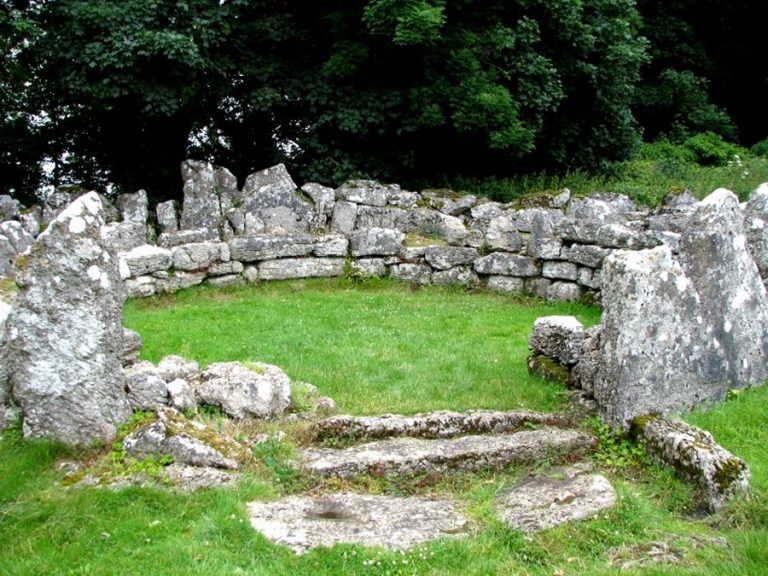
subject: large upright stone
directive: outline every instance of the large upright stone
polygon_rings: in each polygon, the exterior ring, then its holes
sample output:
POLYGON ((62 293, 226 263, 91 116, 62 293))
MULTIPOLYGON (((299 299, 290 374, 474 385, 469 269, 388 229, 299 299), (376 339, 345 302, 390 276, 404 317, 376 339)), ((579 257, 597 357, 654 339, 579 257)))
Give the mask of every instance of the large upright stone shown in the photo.
POLYGON ((296 193, 297 187, 283 164, 279 164, 272 167, 252 174, 247 177, 241 194, 241 206, 245 213, 257 216, 264 222, 268 231, 280 231, 285 233, 308 232, 314 217, 314 211, 312 206, 300 198, 296 193))
POLYGON ((184 184, 183 188, 184 198, 180 226, 182 230, 201 228, 212 230, 218 230, 221 218, 221 209, 214 168, 210 163, 192 160, 186 160, 181 165, 181 171, 184 184))
POLYGON ((730 191, 720 188, 699 203, 683 234, 680 261, 700 296, 705 315, 715 328, 715 337, 723 346, 728 364, 728 387, 741 388, 768 381, 768 296, 757 267, 749 251, 738 198, 730 191))
POLYGON ((641 251, 617 251, 605 259, 603 271, 603 326, 599 359, 599 369, 593 392, 605 421, 624 427, 633 417, 649 414, 664 414, 686 411, 703 402, 721 400, 725 394, 726 363, 722 348, 691 281, 687 277, 667 246, 641 251))
POLYGON ((20 259, 17 280, 19 291, 6 325, 7 341, 13 397, 22 409, 24 437, 48 437, 72 446, 84 446, 113 439, 118 426, 131 414, 125 395, 125 382, 122 370, 123 337, 122 316, 122 289, 116 262, 105 248, 100 237, 100 227, 104 222, 104 208, 96 192, 80 197, 62 212, 37 239, 30 251, 20 259))
POLYGON ((768 183, 763 183, 753 192, 746 205, 744 213, 744 221, 750 250, 763 279, 768 279, 768 183))

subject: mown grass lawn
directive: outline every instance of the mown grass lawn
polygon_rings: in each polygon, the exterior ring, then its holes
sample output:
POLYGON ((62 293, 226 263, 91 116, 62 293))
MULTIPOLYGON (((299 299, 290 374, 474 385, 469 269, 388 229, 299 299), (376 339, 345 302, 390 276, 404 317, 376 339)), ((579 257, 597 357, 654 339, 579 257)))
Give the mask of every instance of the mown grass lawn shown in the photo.
MULTIPOLYGON (((393 493, 434 492, 450 494, 465 503, 478 531, 467 539, 438 541, 403 555, 355 546, 338 546, 296 556, 285 548, 270 544, 247 525, 245 502, 255 499, 272 499, 287 490, 272 471, 253 472, 234 488, 183 494, 138 487, 116 490, 64 488, 59 464, 64 458, 94 459, 98 452, 73 453, 47 443, 23 443, 18 430, 7 431, 0 443, 0 575, 23 574, 399 575, 586 574, 765 574, 768 563, 768 471, 766 411, 768 387, 743 392, 717 408, 689 416, 689 420, 710 430, 726 447, 745 458, 752 468, 752 496, 715 515, 703 515, 694 507, 691 489, 666 470, 636 460, 625 442, 608 437, 594 461, 619 490, 620 504, 603 516, 527 537, 500 524, 492 514, 492 499, 523 470, 446 479, 427 485, 378 482, 369 488, 393 493), (684 558, 677 564, 638 564, 659 542, 684 558)), ((221 360, 260 360, 281 365, 293 378, 312 382, 349 412, 415 411, 438 408, 563 408, 563 390, 527 376, 524 364, 527 336, 535 316, 573 312, 588 324, 599 319, 596 309, 521 301, 508 297, 429 288, 417 291, 385 282, 357 285, 342 281, 272 283, 230 291, 194 290, 169 298, 129 302, 125 322, 144 334, 144 357, 155 361, 166 354, 181 353, 204 364, 221 360)))

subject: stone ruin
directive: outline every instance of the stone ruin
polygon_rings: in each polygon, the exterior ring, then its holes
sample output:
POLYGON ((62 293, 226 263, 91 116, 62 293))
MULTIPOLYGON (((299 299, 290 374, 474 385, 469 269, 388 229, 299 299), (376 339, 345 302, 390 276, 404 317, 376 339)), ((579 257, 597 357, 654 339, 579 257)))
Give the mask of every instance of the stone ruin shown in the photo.
POLYGON ((762 230, 753 206, 768 194, 768 185, 758 189, 744 210, 733 193, 720 188, 693 207, 681 235, 677 254, 667 245, 635 251, 619 250, 607 257, 602 268, 602 320, 599 326, 585 330, 574 317, 537 319, 530 341, 529 369, 550 376, 556 376, 594 399, 604 421, 626 429, 636 417, 684 413, 699 405, 723 400, 729 390, 760 385, 768 381, 768 295, 753 255, 757 241, 747 231, 762 230))
MULTIPOLYGON (((217 406, 231 418, 270 417, 284 413, 290 403, 290 380, 277 366, 219 363, 204 369, 180 357, 167 357, 157 365, 137 361, 141 338, 121 326, 123 295, 142 297, 204 283, 219 285, 275 279, 352 275, 389 276, 413 283, 480 285, 502 292, 522 292, 558 300, 590 299, 604 304, 602 325, 585 330, 574 318, 540 318, 531 336, 530 369, 558 377, 593 399, 604 420, 618 427, 634 426, 657 457, 682 459, 690 477, 702 487, 713 510, 747 486, 750 471, 742 461, 718 447, 706 433, 655 417, 723 399, 728 389, 757 385, 767 380, 768 310, 764 280, 768 268, 768 185, 761 186, 743 208, 729 191, 719 190, 700 203, 684 193, 653 212, 615 194, 573 199, 568 191, 507 204, 437 191, 415 193, 370 181, 349 181, 335 190, 311 183, 298 188, 282 165, 250 175, 241 190, 229 170, 190 160, 183 164, 184 201, 180 217, 173 202, 163 202, 150 212, 145 192, 118 196, 116 207, 94 192, 58 190, 40 208, 24 209, 6 197, 0 197, 0 275, 15 274, 19 290, 11 307, 0 300, 0 430, 21 413, 25 437, 46 437, 77 447, 110 441, 133 410, 152 410, 156 416, 122 441, 125 452, 136 458, 164 452, 174 460, 173 475, 206 485, 201 470, 215 469, 216 482, 226 482, 246 457, 241 445, 182 415, 202 403, 217 406)), ((533 430, 501 429, 499 422, 529 422, 531 414, 437 414, 407 418, 408 425, 387 416, 381 440, 341 452, 313 446, 301 452, 302 466, 311 474, 357 474, 388 467, 398 475, 430 470, 472 470, 531 461, 557 446, 579 451, 594 441, 578 431, 561 428, 556 416, 540 416, 553 429, 533 430), (418 429, 440 428, 448 420, 462 437, 419 438, 418 429), (492 426, 478 435, 463 427, 468 421, 492 426)), ((603 477, 569 469, 564 483, 539 478, 499 499, 500 517, 529 518, 519 507, 531 499, 530 485, 544 489, 533 499, 545 501, 560 489, 570 499, 600 491, 597 508, 569 510, 565 516, 581 519, 614 502, 616 496, 603 477)), ((559 523, 535 515, 516 528, 537 529, 559 523)), ((353 419, 325 425, 376 428, 353 419)), ((318 505, 312 499, 294 504, 303 510, 318 505)), ((451 517, 446 522, 462 526, 464 519, 451 517)))

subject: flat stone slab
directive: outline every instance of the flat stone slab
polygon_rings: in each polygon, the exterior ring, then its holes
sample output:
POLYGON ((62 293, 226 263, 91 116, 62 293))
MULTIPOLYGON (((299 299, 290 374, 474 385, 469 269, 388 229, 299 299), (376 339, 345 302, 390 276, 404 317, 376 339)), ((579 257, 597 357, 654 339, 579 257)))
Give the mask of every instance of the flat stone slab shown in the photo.
POLYGON ((315 427, 318 440, 325 440, 331 438, 356 439, 362 440, 404 436, 427 438, 448 438, 462 435, 473 434, 510 433, 532 424, 565 427, 566 421, 565 416, 520 410, 506 412, 482 410, 464 412, 438 411, 408 416, 393 414, 388 414, 377 416, 361 416, 339 415, 318 422, 315 427))
POLYGON ((474 471, 492 468, 499 469, 511 464, 530 462, 557 453, 566 453, 579 450, 593 445, 595 441, 593 437, 580 431, 554 428, 546 428, 538 430, 525 430, 512 434, 489 436, 466 436, 454 439, 399 438, 368 443, 344 449, 320 448, 309 448, 301 451, 299 460, 305 469, 317 475, 326 476, 349 477, 367 473, 384 474, 413 475, 426 472, 443 473, 454 471, 474 471))
POLYGON ((498 498, 495 506, 496 512, 500 519, 512 527, 526 533, 535 532, 554 527, 565 523, 594 517, 600 512, 613 506, 617 498, 616 492, 606 478, 598 474, 589 473, 583 466, 555 469, 548 474, 529 477, 522 480, 508 492, 498 498))
POLYGON ((422 497, 399 497, 345 493, 336 493, 319 497, 305 496, 290 496, 274 502, 250 502, 247 509, 252 527, 274 543, 286 545, 299 554, 315 547, 324 546, 329 547, 339 543, 358 544, 366 546, 380 546, 392 549, 406 549, 421 543, 445 537, 459 537, 469 533, 469 522, 453 501, 444 498, 422 497))

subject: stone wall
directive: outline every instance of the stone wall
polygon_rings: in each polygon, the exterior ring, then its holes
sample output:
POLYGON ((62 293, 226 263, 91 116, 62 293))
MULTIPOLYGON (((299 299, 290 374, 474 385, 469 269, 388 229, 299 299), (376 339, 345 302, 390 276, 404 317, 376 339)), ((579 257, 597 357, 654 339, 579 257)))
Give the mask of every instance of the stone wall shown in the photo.
MULTIPOLYGON (((151 212, 144 191, 119 196, 103 230, 105 242, 120 255, 120 270, 130 296, 142 297, 204 283, 223 285, 260 280, 340 276, 346 274, 391 277, 418 284, 483 285, 500 292, 522 292, 546 298, 569 301, 599 297, 604 259, 618 249, 643 249, 665 244, 677 253, 681 236, 698 203, 688 193, 675 197, 659 211, 637 206, 626 197, 611 193, 573 198, 569 192, 532 196, 507 205, 472 196, 458 196, 447 190, 409 191, 371 181, 349 181, 334 190, 311 182, 298 188, 282 164, 248 176, 241 190, 230 171, 190 159, 182 164, 184 200, 180 211, 173 201, 163 202, 151 212)), ((0 224, 0 275, 11 273, 13 257, 27 248, 39 230, 79 193, 62 189, 48 198, 42 208, 8 210, 11 220, 0 224)), ((759 224, 766 220, 766 202, 751 202, 751 244, 764 248, 768 243, 759 224)))

